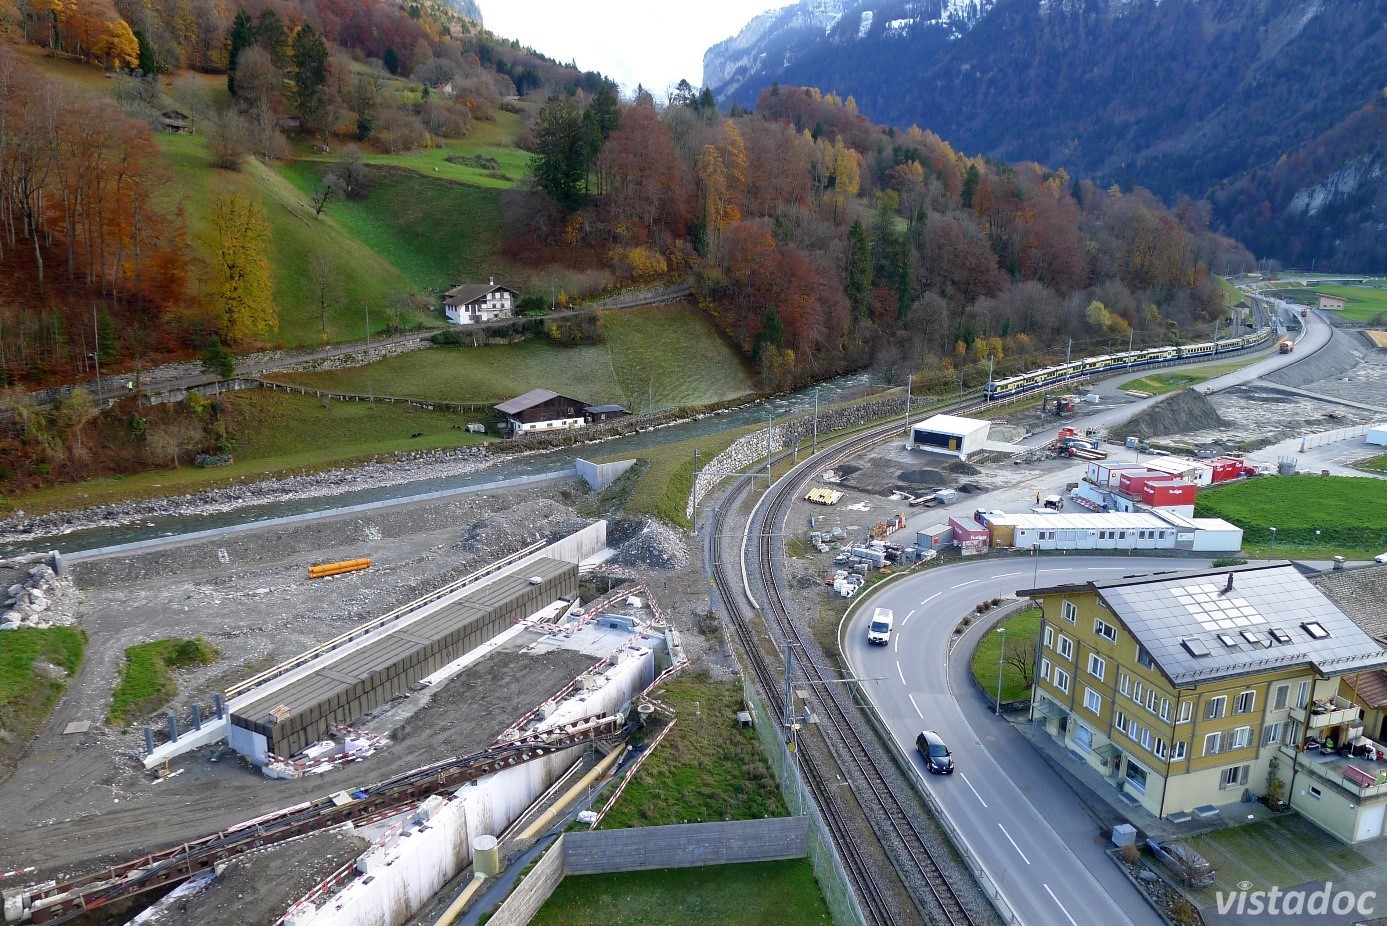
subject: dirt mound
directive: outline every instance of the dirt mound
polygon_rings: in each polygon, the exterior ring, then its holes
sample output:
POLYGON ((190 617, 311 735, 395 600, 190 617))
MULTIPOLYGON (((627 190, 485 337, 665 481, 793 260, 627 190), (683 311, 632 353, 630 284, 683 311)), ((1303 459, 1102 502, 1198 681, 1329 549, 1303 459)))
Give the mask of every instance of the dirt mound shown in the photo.
POLYGON ((1114 436, 1121 437, 1134 436, 1142 438, 1150 438, 1182 433, 1230 427, 1230 423, 1223 419, 1202 393, 1191 389, 1182 389, 1130 421, 1111 431, 1114 436))
POLYGON ((1331 335, 1329 343, 1315 353, 1265 376, 1269 381, 1292 387, 1303 387, 1323 379, 1340 376, 1354 369, 1368 352, 1361 341, 1350 332, 1335 330, 1331 335))
POLYGON ((947 485, 950 481, 945 473, 939 470, 931 469, 915 469, 898 473, 897 479, 902 482, 917 485, 931 485, 936 486, 947 485))
POLYGON ((975 466, 963 461, 958 461, 947 466, 946 468, 949 473, 960 475, 977 475, 983 471, 975 466))

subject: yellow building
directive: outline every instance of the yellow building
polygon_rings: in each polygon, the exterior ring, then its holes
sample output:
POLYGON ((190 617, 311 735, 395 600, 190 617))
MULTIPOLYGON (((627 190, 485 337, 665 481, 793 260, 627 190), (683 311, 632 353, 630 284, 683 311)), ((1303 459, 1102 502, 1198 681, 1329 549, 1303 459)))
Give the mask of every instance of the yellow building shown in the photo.
POLYGON ((1387 667, 1387 651, 1288 563, 1148 576, 1019 591, 1041 603, 1043 616, 1032 707, 1032 719, 1044 719, 1046 730, 1154 816, 1178 820, 1215 814, 1217 807, 1279 788, 1282 799, 1346 843, 1380 837, 1387 812, 1387 761, 1377 760, 1378 745, 1363 735, 1364 702, 1344 680, 1387 667), (1339 754, 1341 746, 1358 749, 1362 756, 1339 754))

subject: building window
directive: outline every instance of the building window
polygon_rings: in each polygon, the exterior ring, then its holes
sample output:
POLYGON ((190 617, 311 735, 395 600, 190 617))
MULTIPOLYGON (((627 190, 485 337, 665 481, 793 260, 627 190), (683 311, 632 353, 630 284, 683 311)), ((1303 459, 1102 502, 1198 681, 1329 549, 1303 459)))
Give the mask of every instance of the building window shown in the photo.
POLYGON ((1205 705, 1204 720, 1211 720, 1218 719, 1224 716, 1227 700, 1226 696, 1218 696, 1207 701, 1205 705))
POLYGON ((1137 660, 1138 664, 1146 668, 1154 668, 1154 660, 1150 654, 1142 647, 1138 645, 1137 656, 1137 660))
POLYGON ((1116 641, 1117 632, 1115 627, 1100 619, 1095 619, 1094 626, 1094 630, 1097 635, 1106 639, 1112 642, 1116 641))
POLYGON ((1099 693, 1085 686, 1084 703, 1085 708, 1096 715, 1101 715, 1102 707, 1102 698, 1099 693))
POLYGON ((1127 718, 1124 712, 1120 710, 1114 710, 1113 719, 1114 728, 1118 730, 1125 730, 1127 718))
POLYGON ((1088 662, 1088 673, 1100 680, 1104 679, 1106 667, 1105 660, 1094 654, 1090 654, 1088 662))
POLYGON ((1127 736, 1134 740, 1138 739, 1141 729, 1138 723, 1133 719, 1129 719, 1126 730, 1127 736))
POLYGON ((1161 698, 1160 703, 1159 715, 1162 720, 1168 722, 1170 721, 1171 713, 1171 701, 1167 698, 1161 698))
POLYGON ((1054 670, 1054 679, 1053 683, 1056 688, 1061 691, 1067 693, 1069 689, 1070 676, 1067 672, 1057 667, 1054 670))
POLYGON ((1040 666, 1040 678, 1048 681, 1050 677, 1050 672, 1051 664, 1047 658, 1042 658, 1040 666))
POLYGON ((1128 786, 1139 792, 1144 793, 1146 789, 1148 773, 1144 768, 1134 763, 1129 760, 1127 765, 1126 774, 1126 781, 1128 786))
POLYGON ((1074 744, 1086 753, 1091 751, 1093 736, 1093 731, 1088 728, 1081 723, 1076 722, 1074 734, 1074 744))
POLYGON ((1167 745, 1164 739, 1157 737, 1152 748, 1152 753, 1162 760, 1167 759, 1168 753, 1167 745))
POLYGON ((1233 712, 1239 714, 1250 713, 1254 708, 1256 695, 1255 691, 1250 690, 1239 693, 1234 700, 1233 712))
POLYGON ((1230 749, 1238 749, 1245 748, 1251 744, 1252 740, 1252 728, 1249 726, 1240 726, 1233 730, 1232 733, 1230 749))
POLYGON ((1153 689, 1148 689, 1145 704, 1146 709, 1152 713, 1156 713, 1156 706, 1157 692, 1153 689))
POLYGON ((1145 685, 1141 681, 1137 681, 1134 686, 1132 697, 1138 704, 1143 702, 1145 691, 1145 685))
POLYGON ((1193 701, 1183 701, 1179 705, 1177 724, 1181 724, 1190 722, 1192 715, 1193 701))
POLYGON ((1141 733, 1140 741, 1143 748, 1150 750, 1152 745, 1152 735, 1150 730, 1144 729, 1141 733))
POLYGON ((1131 683, 1130 677, 1125 673, 1119 673, 1119 689, 1122 694, 1130 697, 1131 683))
POLYGON ((1073 640, 1060 633, 1058 651, 1060 656, 1064 658, 1072 661, 1073 657, 1073 640))
POLYGON ((1186 759, 1187 749, 1187 743, 1184 741, 1176 741, 1171 743, 1171 761, 1180 761, 1186 759))
POLYGON ((1296 708, 1301 709, 1305 708, 1309 700, 1310 684, 1307 680, 1299 683, 1296 701, 1296 708))
POLYGON ((1204 742, 1203 756, 1214 755, 1222 751, 1222 742, 1223 736, 1222 732, 1214 732, 1205 735, 1204 742))
POLYGON ((1071 623, 1076 623, 1078 609, 1076 605, 1070 601, 1064 600, 1061 606, 1061 615, 1063 619, 1071 623))
POLYGON ((1046 626, 1044 630, 1044 647, 1053 649, 1054 643, 1054 632, 1052 627, 1046 626))
POLYGON ((1310 797, 1319 800, 1322 795, 1321 789, 1317 787, 1311 786, 1308 792, 1310 797))
POLYGON ((1290 687, 1288 684, 1278 685, 1275 690, 1273 710, 1282 710, 1286 709, 1288 705, 1290 687))
POLYGON ((1276 744, 1280 738, 1283 725, 1280 723, 1273 723, 1267 725, 1264 729, 1263 745, 1268 746, 1276 744))
POLYGON ((1250 766, 1244 765, 1230 767, 1221 771, 1220 782, 1220 790, 1245 785, 1249 777, 1250 766))

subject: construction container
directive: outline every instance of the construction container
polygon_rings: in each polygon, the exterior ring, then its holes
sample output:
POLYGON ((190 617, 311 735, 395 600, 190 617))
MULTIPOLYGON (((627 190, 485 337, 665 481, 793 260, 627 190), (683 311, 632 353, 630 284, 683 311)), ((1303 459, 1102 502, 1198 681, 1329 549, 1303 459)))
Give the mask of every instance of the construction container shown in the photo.
POLYGON ((1246 466, 1244 461, 1225 457, 1219 457, 1210 463, 1212 469, 1211 482, 1217 483, 1235 479, 1245 474, 1246 466))
POLYGON ((1192 506, 1195 502, 1197 488, 1194 484, 1175 480, 1149 481, 1144 484, 1141 491, 1143 504, 1153 507, 1165 507, 1192 506))
POLYGON ((980 543, 985 546, 990 543, 991 538, 987 528, 974 519, 953 517, 949 519, 948 526, 952 529, 954 543, 961 548, 966 549, 980 543))
POLYGON ((1095 461, 1088 464, 1085 480, 1102 488, 1117 488, 1117 482, 1122 472, 1145 471, 1145 467, 1137 463, 1108 463, 1095 461))
POLYGON ((1173 456, 1153 457, 1145 462, 1147 468, 1166 473, 1175 478, 1202 486, 1212 485, 1213 466, 1208 462, 1173 456))
POLYGON ((954 502, 958 499, 958 491, 947 488, 941 488, 934 491, 934 496, 937 501, 942 504, 950 504, 954 502))
POLYGON ((937 524, 917 532, 916 547, 921 550, 932 550, 939 551, 953 542, 953 531, 951 527, 945 524, 937 524))

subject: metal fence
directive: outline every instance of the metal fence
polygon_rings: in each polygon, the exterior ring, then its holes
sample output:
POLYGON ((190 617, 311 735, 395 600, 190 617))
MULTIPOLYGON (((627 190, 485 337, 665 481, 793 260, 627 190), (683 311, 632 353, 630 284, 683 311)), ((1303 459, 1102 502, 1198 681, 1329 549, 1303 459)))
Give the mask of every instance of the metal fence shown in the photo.
POLYGON ((1304 436, 1301 438, 1300 451, 1316 448, 1341 441, 1365 436, 1367 431, 1372 426, 1364 424, 1304 436))
POLYGON ((781 723, 767 709, 749 676, 743 671, 742 682, 744 699, 754 718, 754 727, 780 780, 783 794, 790 812, 807 816, 808 828, 807 837, 808 855, 821 891, 837 926, 865 926, 865 919, 819 809, 809 795, 798 768, 798 763, 781 734, 781 723))

